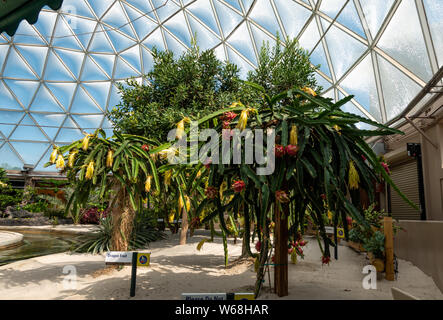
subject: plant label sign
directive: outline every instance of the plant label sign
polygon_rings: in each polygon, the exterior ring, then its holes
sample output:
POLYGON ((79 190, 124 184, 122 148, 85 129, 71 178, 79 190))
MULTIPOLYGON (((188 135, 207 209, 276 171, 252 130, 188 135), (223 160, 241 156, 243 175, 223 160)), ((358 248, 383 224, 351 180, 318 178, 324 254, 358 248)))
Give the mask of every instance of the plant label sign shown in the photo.
POLYGON ((105 264, 108 265, 131 265, 132 263, 132 257, 133 253, 131 252, 114 251, 110 251, 106 253, 105 260, 105 264))

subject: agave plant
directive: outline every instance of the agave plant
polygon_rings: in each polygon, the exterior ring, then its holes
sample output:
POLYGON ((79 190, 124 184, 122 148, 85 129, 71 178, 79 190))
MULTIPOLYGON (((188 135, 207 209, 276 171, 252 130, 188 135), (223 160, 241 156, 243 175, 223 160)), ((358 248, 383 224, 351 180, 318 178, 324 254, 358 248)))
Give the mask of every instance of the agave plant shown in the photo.
POLYGON ((113 195, 110 204, 112 219, 112 237, 110 249, 124 251, 128 249, 130 236, 132 231, 134 218, 137 211, 142 207, 143 199, 151 190, 151 183, 157 190, 161 190, 156 168, 150 154, 155 151, 149 151, 149 145, 155 145, 156 141, 137 136, 115 132, 113 137, 107 138, 103 130, 99 129, 93 134, 88 134, 82 139, 61 147, 54 146, 50 161, 45 166, 56 164, 57 168, 66 173, 69 180, 75 189, 66 206, 66 210, 77 210, 85 205, 92 191, 99 190, 99 198, 103 198, 109 191, 113 195))
MULTIPOLYGON (((293 88, 272 97, 268 96, 262 86, 252 83, 248 83, 263 94, 263 103, 257 110, 236 102, 231 108, 220 111, 199 121, 220 131, 220 149, 223 139, 231 139, 225 135, 227 130, 238 129, 241 133, 245 128, 254 129, 274 130, 276 137, 269 150, 267 143, 262 146, 256 145, 254 140, 254 149, 262 148, 269 159, 275 156, 275 171, 269 175, 257 175, 258 163, 247 163, 241 156, 241 163, 237 164, 223 162, 221 152, 218 164, 211 164, 208 180, 207 197, 197 209, 197 213, 209 206, 215 207, 202 221, 206 222, 218 216, 224 234, 231 233, 225 222, 224 214, 228 212, 236 214, 241 206, 244 220, 244 232, 246 249, 252 255, 249 245, 250 241, 250 222, 255 220, 256 232, 261 242, 257 288, 258 293, 262 282, 264 266, 269 257, 270 244, 270 229, 273 221, 279 221, 278 229, 285 234, 284 229, 291 231, 282 242, 294 241, 303 231, 307 215, 310 215, 317 226, 323 242, 321 246, 323 263, 330 263, 330 246, 337 245, 327 236, 323 217, 325 213, 329 213, 335 226, 342 222, 347 238, 348 232, 346 219, 349 215, 360 225, 369 228, 360 204, 360 188, 367 190, 370 201, 374 200, 373 182, 380 181, 380 176, 395 189, 410 205, 414 206, 393 183, 377 156, 365 140, 366 136, 395 134, 401 132, 357 115, 342 111, 341 107, 351 100, 352 95, 334 104, 331 99, 319 97, 315 91, 309 88, 293 88), (364 130, 357 127, 358 122, 367 123, 376 129, 364 130)), ((277 266, 287 264, 287 256, 275 256, 277 266)), ((241 149, 245 151, 245 144, 241 143, 241 149)), ((231 161, 233 152, 231 144, 231 161)))

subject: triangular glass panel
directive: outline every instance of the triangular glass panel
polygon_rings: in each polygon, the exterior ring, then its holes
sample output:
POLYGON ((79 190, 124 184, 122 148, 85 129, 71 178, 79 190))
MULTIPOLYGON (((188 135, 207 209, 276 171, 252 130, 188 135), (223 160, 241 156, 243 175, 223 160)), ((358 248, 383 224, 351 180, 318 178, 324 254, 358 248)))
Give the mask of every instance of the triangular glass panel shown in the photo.
POLYGON ((140 46, 136 45, 122 52, 120 55, 122 57, 133 67, 137 70, 141 70, 140 53, 140 46))
POLYGON ((432 77, 432 73, 430 63, 419 20, 415 3, 412 1, 402 1, 398 7, 396 12, 380 39, 377 46, 382 49, 399 62, 417 75, 426 82, 432 77))
MULTIPOLYGON (((113 54, 92 54, 90 55, 93 59, 99 66, 106 73, 109 78, 111 78, 113 73, 115 60, 115 55, 113 54)), ((92 61, 88 61, 88 58, 85 62, 85 64, 88 63, 88 64, 93 62, 92 61)), ((94 66, 91 66, 91 70, 95 70, 94 66)), ((93 77, 95 76, 91 75, 89 76, 93 77)), ((102 77, 101 75, 100 78, 102 77)))
POLYGON ((15 128, 16 128, 16 125, 14 125, 0 124, 0 131, 4 137, 5 138, 7 139, 15 128))
POLYGON ((12 47, 9 52, 7 60, 6 65, 3 72, 3 76, 6 77, 22 79, 33 79, 31 80, 37 79, 36 75, 32 71, 23 59, 19 55, 16 51, 16 49, 12 47))
POLYGON ((246 79, 247 77, 248 72, 253 70, 253 67, 249 64, 236 53, 230 48, 228 46, 227 49, 229 57, 229 61, 232 63, 236 64, 240 70, 239 75, 241 79, 246 79))
POLYGON ((75 95, 70 111, 72 113, 101 113, 103 112, 93 101, 87 94, 81 86, 79 86, 75 95))
POLYGON ((86 82, 82 83, 83 87, 87 89, 86 90, 93 98, 102 108, 103 110, 105 109, 109 91, 111 83, 110 81, 105 81, 107 82, 89 82, 91 83, 86 82))
POLYGON ((317 43, 320 38, 318 28, 316 23, 316 19, 312 19, 312 20, 304 31, 299 39, 299 43, 303 49, 310 51, 312 50, 317 43))
POLYGON ((72 143, 72 141, 79 140, 83 138, 84 136, 81 130, 79 129, 78 129, 61 128, 55 140, 57 144, 64 143, 72 143))
POLYGON ((51 112, 64 112, 64 110, 59 106, 54 98, 50 93, 48 89, 42 84, 38 90, 36 95, 29 109, 31 111, 36 112, 34 111, 51 112))
POLYGON ((117 52, 120 52, 136 44, 136 42, 130 38, 124 35, 118 31, 107 31, 107 33, 117 52))
POLYGON ((350 94, 354 95, 357 102, 361 105, 376 119, 381 122, 382 121, 379 101, 371 55, 369 53, 347 76, 341 83, 340 86, 350 94))
POLYGON ((326 1, 322 1, 321 5, 320 6, 320 10, 325 13, 330 17, 333 19, 335 18, 337 14, 342 8, 345 3, 348 3, 353 1, 339 0, 328 0, 326 1))
MULTIPOLYGON (((328 46, 329 52, 334 70, 336 79, 340 79, 344 74, 352 65, 368 48, 360 42, 355 39, 339 29, 333 25, 326 34, 325 38, 328 46)), ((327 22, 322 19, 323 26, 326 28, 327 22)))
POLYGON ((165 51, 166 49, 164 44, 162 34, 160 26, 159 28, 150 34, 143 42, 143 44, 147 47, 152 50, 153 47, 155 47, 160 51, 165 51))
POLYGON ((31 114, 34 119, 40 126, 59 127, 62 125, 66 117, 66 114, 60 114, 62 113, 56 114, 35 113, 31 112, 31 114))
POLYGON ((115 52, 110 43, 104 31, 103 30, 103 26, 106 30, 107 26, 100 25, 94 33, 92 40, 91 39, 90 51, 94 52, 107 53, 113 53, 115 52))
POLYGON ((134 39, 136 38, 132 30, 128 20, 126 17, 126 12, 122 9, 120 0, 114 3, 101 20, 101 22, 107 24, 106 28, 117 29, 122 32, 126 35, 134 39))
MULTIPOLYGON (((263 45, 267 46, 268 42, 270 47, 274 46, 276 41, 275 40, 252 23, 249 23, 255 41, 258 52, 260 52, 261 49, 263 45)), ((243 36, 249 37, 247 33, 243 36)), ((252 46, 251 49, 252 51, 252 46)))
POLYGON ((26 20, 22 20, 19 25, 14 36, 13 37, 13 42, 17 44, 23 43, 24 44, 29 44, 46 45, 46 40, 45 42, 36 31, 26 20))
POLYGON ((184 52, 187 51, 187 48, 185 47, 170 34, 169 31, 165 30, 164 32, 165 38, 167 44, 168 50, 174 53, 174 55, 179 56, 184 52))
POLYGON ((224 35, 226 39, 229 35, 236 27, 238 25, 243 21, 243 17, 225 5, 221 3, 217 0, 218 1, 213 1, 214 6, 224 35))
POLYGON ((245 12, 245 13, 248 12, 251 6, 254 2, 254 0, 240 0, 242 1, 245 12))
MULTIPOLYGON (((126 2, 128 3, 142 12, 147 15, 151 18, 156 20, 156 17, 150 4, 150 1, 142 0, 127 0, 126 2)), ((132 21, 132 16, 131 19, 132 21)))
POLYGON ((95 15, 100 19, 103 15, 115 1, 116 0, 102 0, 98 1, 92 0, 87 0, 94 11, 95 15))
POLYGON ((149 73, 152 69, 154 65, 154 63, 152 55, 149 51, 142 46, 141 45, 142 50, 143 60, 143 66, 144 74, 145 74, 149 73))
POLYGON ((314 74, 316 81, 317 79, 317 84, 323 88, 322 93, 329 89, 332 85, 332 83, 331 83, 326 79, 318 73, 317 72, 314 74))
POLYGON ((0 149, 0 154, 2 155, 0 159, 0 167, 7 170, 19 170, 23 169, 23 163, 17 155, 16 152, 13 151, 8 143, 5 143, 0 149))
POLYGON ((121 96, 119 90, 116 86, 117 85, 111 85, 110 98, 108 104, 108 111, 112 110, 113 108, 119 104, 120 104, 121 100, 121 96))
POLYGON ((84 129, 95 129, 100 127, 104 117, 103 113, 99 115, 72 115, 72 116, 79 126, 84 129))
MULTIPOLYGON (((96 63, 93 62, 93 61, 88 54, 85 58, 83 69, 81 76, 81 80, 84 81, 108 80, 109 79, 103 71, 98 67, 96 63)), ((116 56, 112 55, 112 59, 116 58, 114 57, 116 56)), ((93 56, 97 56, 99 55, 95 55, 93 56)), ((103 56, 105 55, 101 55, 99 56, 103 56)))
POLYGON ((366 38, 366 37, 362 24, 355 7, 354 3, 350 0, 347 5, 340 15, 337 19, 337 21, 364 38, 366 38))
POLYGON ((387 118, 388 121, 397 115, 400 114, 421 89, 421 87, 414 82, 399 70, 381 56, 377 55, 379 66, 384 98, 386 108, 387 118))
POLYGON ((57 21, 56 27, 54 31, 53 46, 58 47, 77 50, 82 50, 82 47, 79 41, 74 35, 74 34, 68 26, 67 22, 61 16, 57 21))
POLYGON ((188 20, 191 27, 192 32, 193 36, 196 36, 196 42, 202 51, 203 50, 211 49, 216 46, 219 42, 219 40, 216 35, 209 31, 209 30, 196 20, 190 15, 188 15, 188 20))
POLYGON ((16 97, 17 97, 18 101, 20 101, 24 108, 27 108, 39 85, 39 82, 35 81, 28 81, 10 80, 6 79, 4 80, 6 84, 13 92, 16 97))
POLYGON ((331 77, 331 75, 324 50, 323 45, 322 43, 319 43, 316 48, 312 53, 310 57, 310 60, 312 64, 316 66, 320 64, 320 70, 325 74, 330 77, 331 77))
POLYGON ((228 60, 226 56, 225 55, 224 45, 222 44, 221 44, 213 50, 217 58, 221 61, 226 61, 228 60))
POLYGON ((282 31, 280 29, 278 22, 276 18, 272 7, 269 1, 265 1, 257 1, 254 6, 249 16, 253 20, 268 31, 275 35, 279 34, 282 35, 282 31))
MULTIPOLYGON (((253 47, 253 44, 251 40, 247 26, 245 22, 240 25, 237 29, 229 38, 228 44, 230 44, 251 62, 255 65, 257 65, 257 61, 253 47)), ((254 30, 257 32, 262 32, 258 30, 254 30)))
MULTIPOLYGON (((241 12, 242 10, 240 5, 238 1, 239 0, 225 0, 226 4, 227 3, 236 9, 241 12)), ((218 3, 219 0, 217 0, 218 3)))
POLYGON ((12 111, 6 111, 0 110, 0 123, 3 124, 15 124, 19 123, 25 113, 24 112, 12 111))
POLYGON ((372 36, 372 38, 375 38, 381 26, 393 4, 395 0, 361 0, 360 3, 362 7, 365 18, 372 36))
POLYGON ((34 120, 35 119, 32 119, 28 114, 24 114, 26 115, 24 116, 19 124, 20 125, 24 125, 35 126, 36 124, 34 120))
MULTIPOLYGON (((12 109, 23 110, 17 101, 2 81, 0 81, 0 109, 12 109)), ((1 123, 1 118, 0 121, 1 123)))
POLYGON ((51 37, 53 32, 55 23, 57 18, 57 13, 51 10, 52 11, 46 11, 42 10, 39 14, 37 22, 32 25, 38 30, 41 35, 48 43, 51 41, 51 37))
POLYGON ((38 127, 34 126, 31 126, 19 125, 14 131, 10 137, 10 140, 17 140, 38 141, 47 142, 48 140, 38 127))
MULTIPOLYGON (((209 0, 204 0, 200 1, 197 1, 192 4, 186 8, 192 13, 192 14, 200 20, 213 31, 219 35, 220 35, 219 29, 209 0)), ((183 24, 184 27, 187 24, 183 24)), ((184 21, 184 16, 183 19, 184 21)))
POLYGON ((443 39, 442 24, 443 8, 443 4, 441 1, 429 0, 424 0, 424 4, 426 12, 427 20, 430 28, 432 39, 435 49, 437 55, 438 63, 439 67, 443 66, 443 39))
POLYGON ((0 44, 0 61, 5 61, 6 56, 10 47, 9 45, 5 44, 0 44))
POLYGON ((58 101, 65 109, 66 111, 69 107, 70 103, 71 103, 74 92, 77 85, 76 83, 54 83, 46 82, 46 85, 51 91, 54 95, 58 101))
POLYGON ((83 62, 84 56, 85 56, 83 52, 78 52, 70 50, 56 49, 54 49, 55 51, 64 62, 66 64, 77 79, 79 78, 80 73, 83 62))
POLYGON ((106 116, 103 120, 102 126, 101 127, 106 129, 106 128, 108 129, 112 129, 114 126, 112 122, 111 122, 106 116))
POLYGON ((64 122, 62 127, 65 128, 78 129, 79 127, 74 121, 72 118, 72 114, 71 116, 66 117, 65 122, 64 122))
POLYGON ((151 0, 156 12, 160 20, 160 21, 164 21, 171 16, 181 8, 174 3, 175 2, 169 1, 165 2, 164 0, 151 0))
POLYGON ((53 141, 55 138, 60 128, 58 127, 40 126, 40 127, 45 133, 48 137, 50 141, 53 141))
POLYGON ((47 47, 27 46, 18 46, 20 45, 16 46, 16 47, 32 68, 36 74, 40 77, 41 77, 48 49, 47 47))
POLYGON ((293 1, 281 0, 276 0, 275 3, 284 27, 287 35, 291 38, 297 37, 303 27, 309 18, 311 16, 312 12, 301 5, 293 1))
POLYGON ((86 19, 74 16, 70 16, 71 22, 71 24, 72 28, 75 33, 77 38, 81 44, 82 44, 85 49, 88 48, 91 38, 95 30, 96 33, 100 28, 96 29, 97 25, 97 21, 88 19, 86 19))
POLYGON ((90 18, 95 19, 95 17, 84 0, 64 0, 63 3, 61 10, 65 13, 70 14, 82 16, 90 18))
POLYGON ((136 71, 130 67, 127 63, 122 60, 121 58, 117 57, 116 59, 116 63, 114 75, 113 79, 126 79, 133 76, 137 76, 138 75, 136 71))
MULTIPOLYGON (((128 15, 131 22, 138 36, 138 38, 142 40, 158 26, 158 24, 145 16, 143 17, 144 13, 140 12, 129 6, 126 2, 122 2, 128 15)), ((149 6, 147 2, 145 3, 149 6)))
POLYGON ((56 81, 74 81, 74 79, 66 67, 54 53, 53 50, 50 50, 48 56, 44 73, 44 78, 45 80, 56 81))
POLYGON ((49 143, 43 143, 23 142, 10 142, 13 147, 20 155, 23 159, 25 164, 31 164, 35 165, 45 153, 47 149, 50 145, 49 143))
POLYGON ((183 12, 179 12, 173 17, 166 22, 165 21, 164 27, 170 31, 181 41, 187 46, 190 47, 191 45, 191 38, 183 12))

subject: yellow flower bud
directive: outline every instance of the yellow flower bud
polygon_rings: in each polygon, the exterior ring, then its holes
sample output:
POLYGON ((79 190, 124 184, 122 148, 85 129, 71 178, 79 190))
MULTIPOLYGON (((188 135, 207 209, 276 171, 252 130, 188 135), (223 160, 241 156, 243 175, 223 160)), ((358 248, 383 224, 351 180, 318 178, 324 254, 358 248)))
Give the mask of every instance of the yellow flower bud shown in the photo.
POLYGON ((178 205, 179 213, 184 206, 184 204, 182 196, 179 194, 178 205))
POLYGON ((56 162, 56 168, 62 170, 64 169, 65 165, 65 163, 63 155, 59 154, 56 162))
POLYGON ((189 197, 187 196, 185 196, 186 202, 186 211, 189 212, 191 207, 191 202, 189 197))
POLYGON ((244 109, 241 113, 238 124, 237 123, 237 128, 240 130, 244 130, 246 127, 248 119, 248 110, 246 109, 244 109))
POLYGON ((146 192, 150 192, 151 186, 152 176, 149 175, 146 180, 145 185, 145 190, 146 192))
POLYGON ((349 188, 352 189, 358 189, 359 187, 359 181, 360 183, 359 175, 354 165, 354 162, 351 160, 349 163, 349 188))
POLYGON ((313 96, 316 96, 317 94, 314 90, 308 87, 305 87, 301 89, 303 91, 313 96))
POLYGON ((168 216, 168 219, 169 223, 173 223, 175 215, 176 214, 172 213, 168 216))
POLYGON ((176 137, 177 139, 181 139, 183 137, 184 131, 184 120, 182 120, 178 122, 176 132, 176 137))
POLYGON ((114 153, 112 149, 110 149, 107 154, 106 165, 108 167, 112 167, 113 163, 113 153, 114 153))
POLYGON ((53 165, 56 161, 58 152, 58 148, 56 147, 54 147, 52 152, 50 156, 50 161, 53 165))
POLYGON ((86 173, 86 179, 90 180, 93 176, 94 170, 94 163, 92 160, 88 165, 86 173))
POLYGON ((297 125, 292 125, 290 133, 290 145, 294 145, 297 146, 298 144, 297 125))
POLYGON ((74 165, 75 159, 75 157, 78 151, 74 151, 70 152, 70 153, 68 157, 68 165, 71 169, 74 165))
POLYGON ((89 134, 85 136, 82 141, 82 148, 84 151, 88 151, 87 150, 89 146, 89 142, 91 134, 90 136, 89 134))

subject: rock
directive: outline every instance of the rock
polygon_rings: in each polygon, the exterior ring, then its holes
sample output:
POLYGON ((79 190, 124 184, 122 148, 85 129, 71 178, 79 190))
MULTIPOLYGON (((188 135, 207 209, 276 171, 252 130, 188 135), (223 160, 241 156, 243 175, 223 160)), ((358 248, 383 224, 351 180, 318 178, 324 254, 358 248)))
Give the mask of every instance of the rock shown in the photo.
POLYGON ((10 206, 6 208, 5 212, 9 217, 10 218, 30 218, 34 217, 34 214, 27 211, 18 207, 19 208, 11 206, 10 206))

